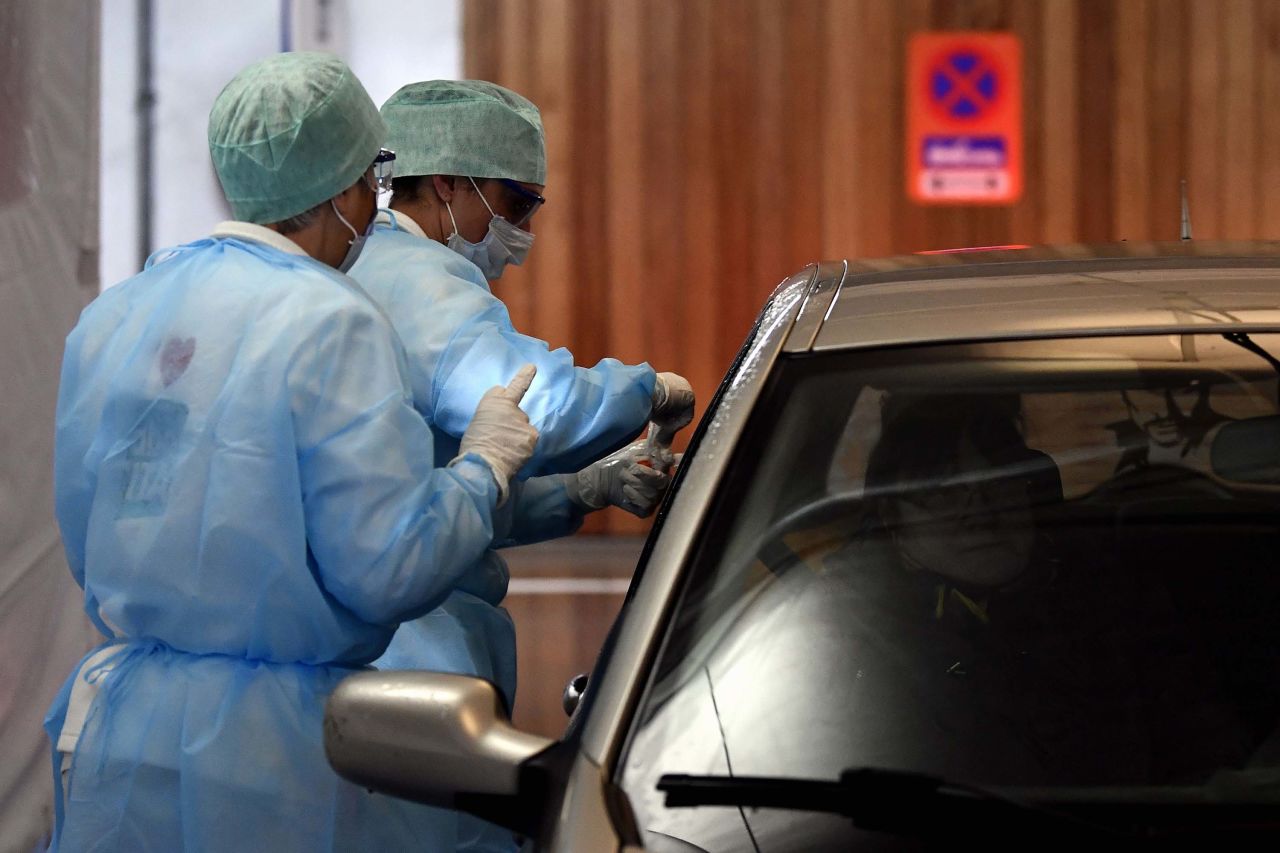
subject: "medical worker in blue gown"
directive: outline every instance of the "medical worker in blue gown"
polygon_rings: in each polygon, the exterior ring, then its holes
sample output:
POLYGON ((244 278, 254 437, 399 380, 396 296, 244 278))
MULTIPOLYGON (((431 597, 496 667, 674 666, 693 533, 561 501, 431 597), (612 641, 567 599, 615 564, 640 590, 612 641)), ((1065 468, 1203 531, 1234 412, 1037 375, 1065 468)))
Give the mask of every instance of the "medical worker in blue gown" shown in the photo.
MULTIPOLYGON (((495 518, 495 548, 565 536, 576 530, 587 512, 615 505, 641 517, 651 514, 669 481, 662 472, 640 464, 647 451, 642 444, 626 445, 651 420, 662 426, 667 441, 693 417, 694 396, 688 382, 679 376, 606 358, 592 368, 576 367, 572 353, 515 331, 504 304, 490 292, 488 281, 499 278, 508 263, 521 264, 532 245, 531 219, 541 205, 546 176, 544 135, 538 108, 519 94, 485 81, 430 81, 403 86, 382 108, 398 170, 390 210, 381 212, 368 244, 350 273, 386 311, 406 346, 414 404, 434 429, 439 458, 450 458, 481 392, 520 365, 533 362, 539 370, 524 408, 540 434, 537 449, 522 475, 535 475, 512 486, 513 498, 495 518)), ((400 628, 377 666, 384 669, 427 669, 481 676, 495 682, 511 707, 516 695, 516 644, 512 621, 500 604, 507 591, 508 568, 497 552, 489 551, 474 572, 489 579, 487 588, 458 590, 440 607, 400 628)), ((510 834, 464 817, 459 850, 508 850, 510 834)))
POLYGON ((220 224, 211 237, 158 254, 138 275, 105 292, 87 308, 67 340, 57 415, 56 508, 71 569, 85 591, 87 611, 110 641, 75 670, 47 718, 60 792, 55 849, 66 851, 370 851, 448 849, 454 845, 457 815, 369 793, 337 778, 321 748, 324 698, 343 676, 380 656, 400 620, 415 618, 479 579, 472 576, 493 536, 494 511, 532 451, 537 435, 516 405, 533 372, 519 367, 476 401, 453 459, 439 468, 430 430, 412 406, 403 351, 383 313, 344 274, 375 211, 374 180, 386 163, 383 121, 361 85, 337 58, 303 53, 278 55, 244 70, 219 95, 209 119, 209 145, 216 170, 237 221, 220 224))
MULTIPOLYGON (((504 304, 492 294, 487 281, 499 278, 508 263, 521 263, 533 242, 530 222, 542 201, 547 166, 543 130, 537 107, 515 92, 485 81, 430 81, 403 86, 382 108, 397 169, 390 211, 381 212, 366 247, 350 273, 386 311, 406 346, 415 405, 434 428, 439 453, 448 458, 484 389, 523 363, 537 364, 538 372, 525 407, 541 438, 524 474, 540 474, 515 486, 515 496, 496 523, 495 548, 563 536, 577 529, 585 512, 613 505, 643 517, 651 513, 668 482, 662 472, 639 464, 645 448, 639 443, 621 448, 652 420, 664 426, 668 437, 692 419, 694 399, 689 383, 677 375, 606 358, 592 368, 576 367, 572 354, 515 331, 504 304)), ((482 594, 464 590, 424 618, 401 627, 379 668, 423 668, 479 675, 495 681, 511 704, 515 691, 515 640, 509 616, 498 606, 507 589, 506 565, 491 551, 482 562, 492 585, 482 594)))

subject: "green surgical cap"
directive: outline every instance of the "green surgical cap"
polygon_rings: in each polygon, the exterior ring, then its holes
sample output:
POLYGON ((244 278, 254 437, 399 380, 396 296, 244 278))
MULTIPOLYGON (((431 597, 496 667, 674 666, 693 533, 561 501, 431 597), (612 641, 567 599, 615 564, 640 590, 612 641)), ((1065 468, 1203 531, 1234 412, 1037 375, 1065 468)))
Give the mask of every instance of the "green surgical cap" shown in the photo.
POLYGON ((275 55, 244 69, 221 91, 210 113, 208 138, 213 164, 236 219, 259 224, 279 222, 319 205, 351 186, 368 169, 382 146, 387 129, 369 95, 347 66, 335 56, 320 53, 298 52, 275 55))
POLYGON ((407 176, 436 174, 508 179, 540 185, 546 184, 546 159, 543 127, 537 106, 518 94, 491 82, 438 80, 408 84, 396 92, 380 109, 388 127, 388 147, 396 152, 395 176, 407 176))

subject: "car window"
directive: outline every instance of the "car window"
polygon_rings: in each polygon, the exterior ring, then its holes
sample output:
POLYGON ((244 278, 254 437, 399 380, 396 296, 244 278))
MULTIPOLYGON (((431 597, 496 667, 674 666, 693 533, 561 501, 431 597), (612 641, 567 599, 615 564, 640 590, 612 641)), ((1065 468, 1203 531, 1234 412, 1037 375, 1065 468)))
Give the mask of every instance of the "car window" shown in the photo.
POLYGON ((688 843, 706 849, 796 850, 849 841, 849 821, 829 816, 726 808, 666 809, 654 785, 662 775, 675 773, 829 779, 858 766, 913 771, 1022 796, 1157 796, 1154 792, 1214 790, 1220 798, 1251 791, 1280 765, 1280 575, 1273 564, 1280 545, 1280 422, 1275 361, 1280 335, 1229 338, 1215 334, 990 343, 803 357, 783 362, 756 410, 689 570, 618 772, 650 845, 688 843))

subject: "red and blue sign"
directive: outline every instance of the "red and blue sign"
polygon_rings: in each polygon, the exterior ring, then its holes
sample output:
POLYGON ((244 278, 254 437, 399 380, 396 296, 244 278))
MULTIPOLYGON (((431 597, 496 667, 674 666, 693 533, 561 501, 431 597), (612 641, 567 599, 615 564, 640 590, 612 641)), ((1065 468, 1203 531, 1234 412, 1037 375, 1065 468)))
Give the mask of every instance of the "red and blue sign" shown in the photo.
POLYGON ((1017 37, 1005 32, 937 32, 916 34, 910 41, 907 89, 907 191, 914 200, 928 204, 1012 204, 1022 195, 1021 52, 1017 37))
POLYGON ((934 106, 949 118, 961 121, 978 119, 991 111, 1000 94, 1002 73, 998 62, 994 62, 981 51, 968 48, 958 48, 940 53, 935 59, 929 73, 930 100, 934 106))

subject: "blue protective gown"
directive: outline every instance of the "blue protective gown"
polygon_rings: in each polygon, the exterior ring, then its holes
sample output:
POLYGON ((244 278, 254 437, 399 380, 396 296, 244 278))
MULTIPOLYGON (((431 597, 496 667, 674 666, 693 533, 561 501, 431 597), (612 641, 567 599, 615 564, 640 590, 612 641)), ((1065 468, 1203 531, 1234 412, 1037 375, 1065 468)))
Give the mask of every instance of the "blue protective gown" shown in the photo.
MULTIPOLYGON (((574 472, 636 436, 649 416, 655 374, 647 364, 628 366, 610 358, 589 369, 574 366, 572 355, 565 349, 550 351, 546 342, 515 332, 504 304, 492 294, 478 267, 447 247, 426 237, 409 217, 383 212, 351 274, 371 297, 383 307, 405 344, 415 406, 434 430, 438 459, 455 453, 481 395, 492 386, 505 383, 525 363, 537 364, 538 373, 522 405, 540 434, 536 450, 523 473, 574 472)), ((471 575, 490 579, 485 589, 457 592, 440 608, 400 627, 386 654, 375 663, 381 669, 427 669, 482 676, 497 684, 511 706, 515 692, 515 639, 509 616, 498 606, 507 591, 507 567, 499 556, 490 550, 471 575)), ((583 513, 569 499, 559 476, 538 476, 513 485, 511 499, 496 515, 494 547, 524 544, 569 535, 580 525, 583 513)))
MULTIPOLYGON (((92 302, 67 340, 58 406, 55 462, 56 508, 71 570, 85 591, 86 610, 117 647, 76 746, 55 848, 70 851, 290 851, 448 849, 456 836, 457 815, 369 793, 339 779, 326 763, 322 746, 323 702, 338 680, 381 654, 400 620, 424 614, 456 590, 486 583, 470 575, 492 539, 497 488, 487 464, 472 456, 449 468, 435 467, 432 433, 411 405, 402 351, 383 314, 346 278, 317 262, 247 240, 218 238, 191 243, 92 302)), ((55 741, 66 713, 67 688, 49 714, 48 728, 55 741)))
MULTIPOLYGON (((508 613, 500 606, 507 590, 509 575, 506 563, 496 551, 491 550, 482 555, 468 575, 473 579, 466 588, 454 591, 441 606, 400 626, 384 654, 374 663, 378 669, 420 669, 478 676, 493 682, 502 693, 509 709, 513 708, 516 689, 516 647, 514 627, 508 613)), ((494 548, 537 542, 572 534, 581 524, 585 512, 569 500, 561 477, 548 475, 513 484, 509 501, 494 512, 494 548)), ((439 443, 448 446, 451 436, 444 435, 439 443)))
POLYGON ((537 448, 521 475, 573 473, 622 446, 642 432, 650 413, 655 374, 648 364, 629 366, 614 359, 603 359, 593 368, 575 367, 572 354, 563 347, 552 351, 544 341, 520 334, 513 328, 505 305, 492 294, 478 267, 444 245, 425 237, 408 216, 395 215, 395 227, 387 223, 385 211, 350 274, 387 313, 405 345, 415 405, 434 427, 457 438, 463 434, 483 393, 495 385, 505 385, 523 364, 534 363, 538 371, 522 406, 540 434, 537 448))
MULTIPOLYGON (((483 555, 468 575, 475 580, 465 589, 456 590, 439 606, 424 615, 401 625, 375 666, 381 670, 416 669, 457 673, 485 678, 499 688, 509 709, 513 708, 517 682, 515 629, 509 613, 500 605, 506 593, 509 576, 506 562, 492 549, 483 555)), ((494 547, 523 544, 570 535, 580 526, 584 512, 568 499, 561 476, 547 476, 512 483, 509 500, 494 513, 494 547)), ((517 848, 509 831, 465 813, 458 816, 456 851, 468 853, 512 853, 517 848)), ((436 450, 458 445, 456 439, 441 433, 436 450)))
MULTIPOLYGON (((643 429, 650 413, 655 374, 647 364, 631 366, 606 358, 592 368, 576 367, 568 349, 550 350, 546 342, 516 332, 505 305, 493 295, 479 268, 446 246, 426 237, 408 216, 383 213, 350 274, 387 313, 406 346, 414 404, 435 433, 438 459, 454 453, 482 394, 492 386, 506 383, 523 364, 534 363, 539 370, 521 406, 540 433, 536 450, 520 476, 532 478, 513 483, 510 500, 496 513, 494 548, 530 543, 569 535, 580 526, 583 514, 567 497, 560 473, 573 473, 630 441, 643 429)), ((441 607, 400 627, 385 654, 374 663, 379 669, 423 669, 479 676, 495 683, 513 708, 516 686, 516 643, 512 620, 500 604, 507 591, 507 564, 490 550, 471 574, 488 579, 487 588, 455 592, 441 607)), ((459 850, 508 850, 510 834, 471 818, 463 817, 459 850)))

